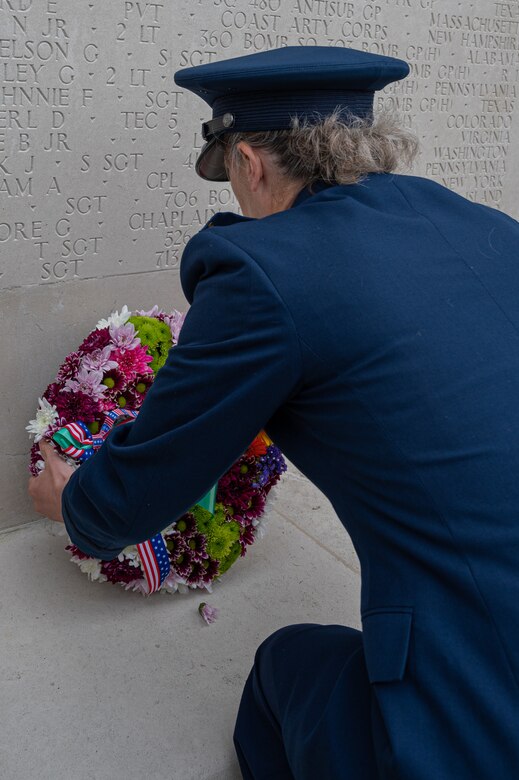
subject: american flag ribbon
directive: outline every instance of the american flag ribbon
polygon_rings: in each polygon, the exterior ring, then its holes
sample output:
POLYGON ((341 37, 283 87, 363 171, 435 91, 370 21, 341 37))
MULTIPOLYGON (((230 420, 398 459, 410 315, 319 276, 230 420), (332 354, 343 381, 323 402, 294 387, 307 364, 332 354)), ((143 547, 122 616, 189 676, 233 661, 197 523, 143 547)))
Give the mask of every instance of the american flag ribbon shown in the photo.
POLYGON ((132 410, 114 409, 105 414, 105 418, 98 434, 93 435, 85 423, 81 421, 69 423, 53 434, 52 439, 66 455, 81 462, 89 459, 102 445, 111 429, 116 426, 131 421, 137 417, 138 412, 132 410))
POLYGON ((170 562, 166 544, 160 532, 150 539, 137 545, 138 552, 140 557, 149 590, 150 595, 160 589, 162 584, 170 572, 170 562))
MULTIPOLYGON (((97 435, 92 435, 87 426, 81 421, 68 424, 55 433, 52 438, 60 447, 64 453, 75 459, 83 461, 91 457, 101 446, 112 428, 129 421, 137 417, 138 412, 131 410, 114 409, 106 414, 102 427, 97 435)), ((137 547, 150 594, 157 592, 170 572, 171 567, 167 547, 162 534, 158 533, 150 539, 138 544, 137 547)), ((263 429, 250 446, 248 452, 258 455, 263 454, 266 449, 272 442, 263 429)), ((218 482, 196 503, 214 514, 218 482)))
POLYGON ((66 455, 74 459, 84 461, 93 454, 91 434, 88 427, 81 421, 68 424, 55 433, 52 438, 66 455))
MULTIPOLYGON (((64 453, 70 457, 83 462, 91 457, 101 447, 112 428, 136 418, 138 412, 131 410, 114 409, 106 414, 100 430, 98 434, 92 435, 86 424, 80 421, 67 424, 54 434, 52 438, 64 453)), ((150 595, 158 590, 170 572, 170 563, 167 548, 162 535, 159 533, 150 539, 137 545, 138 550, 150 595)))
POLYGON ((126 410, 118 408, 110 411, 105 414, 104 420, 98 435, 92 437, 92 442, 93 450, 96 451, 101 447, 112 428, 133 420, 138 416, 138 412, 133 410, 126 410))

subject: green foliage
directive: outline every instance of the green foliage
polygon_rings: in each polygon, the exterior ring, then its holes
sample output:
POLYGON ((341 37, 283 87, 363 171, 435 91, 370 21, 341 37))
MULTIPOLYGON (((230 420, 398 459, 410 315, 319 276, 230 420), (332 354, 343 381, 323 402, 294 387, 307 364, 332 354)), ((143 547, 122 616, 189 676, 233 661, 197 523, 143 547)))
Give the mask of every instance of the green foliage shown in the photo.
POLYGON ((209 511, 199 505, 196 505, 189 510, 194 517, 196 522, 197 530, 207 536, 208 531, 210 527, 213 516, 209 511))
POLYGON ((143 346, 147 347, 148 353, 152 355, 153 359, 150 365, 155 374, 163 365, 166 361, 168 353, 172 345, 172 338, 170 329, 168 325, 153 317, 137 316, 132 316, 129 320, 134 326, 143 346))
POLYGON ((240 554, 241 548, 239 543, 240 535, 240 525, 236 521, 227 519, 222 503, 217 503, 215 507, 215 514, 211 515, 209 511, 197 505, 189 511, 194 515, 198 531, 206 536, 207 542, 206 548, 209 556, 214 559, 218 560, 220 564, 219 568, 220 574, 227 570, 235 561, 240 554))
POLYGON ((225 560, 220 562, 219 573, 222 574, 230 568, 234 563, 240 555, 241 551, 241 545, 237 540, 232 546, 229 553, 225 559, 225 560))

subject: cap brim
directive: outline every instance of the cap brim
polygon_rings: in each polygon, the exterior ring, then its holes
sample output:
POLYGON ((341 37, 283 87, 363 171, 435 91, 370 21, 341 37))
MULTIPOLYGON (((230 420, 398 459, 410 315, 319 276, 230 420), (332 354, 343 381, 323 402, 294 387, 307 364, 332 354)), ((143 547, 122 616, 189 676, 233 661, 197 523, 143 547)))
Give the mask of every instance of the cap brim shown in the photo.
POLYGON ((225 182, 229 180, 225 166, 224 157, 224 146, 220 144, 216 138, 211 138, 202 149, 195 165, 196 173, 202 178, 209 181, 220 182, 225 182))

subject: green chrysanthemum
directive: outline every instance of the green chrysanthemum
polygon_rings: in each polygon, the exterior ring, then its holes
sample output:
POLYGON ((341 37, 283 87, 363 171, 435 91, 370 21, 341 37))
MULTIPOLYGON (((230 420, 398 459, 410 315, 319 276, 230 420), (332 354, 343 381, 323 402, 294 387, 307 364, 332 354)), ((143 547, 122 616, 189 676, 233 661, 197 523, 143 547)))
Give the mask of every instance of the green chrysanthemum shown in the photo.
POLYGON ((150 366, 155 374, 163 365, 166 361, 169 351, 172 346, 172 338, 169 326, 165 323, 153 317, 139 316, 132 316, 128 321, 133 324, 142 343, 147 349, 149 354, 154 358, 150 366))
POLYGON ((232 545, 229 553, 223 561, 220 561, 219 574, 222 574, 228 570, 234 563, 240 555, 241 551, 241 544, 237 541, 232 545))
MULTIPOLYGON (((200 533, 207 534, 209 530, 213 516, 210 512, 199 505, 196 505, 189 510, 194 517, 196 522, 197 529, 200 533)), ((215 508, 219 509, 221 505, 217 504, 215 508)))
POLYGON ((220 563, 219 572, 223 573, 231 566, 240 554, 239 540, 240 536, 240 526, 236 521, 228 520, 222 503, 217 503, 215 507, 215 514, 211 516, 211 513, 198 505, 190 510, 194 516, 198 531, 204 534, 207 540, 206 550, 209 556, 220 563))

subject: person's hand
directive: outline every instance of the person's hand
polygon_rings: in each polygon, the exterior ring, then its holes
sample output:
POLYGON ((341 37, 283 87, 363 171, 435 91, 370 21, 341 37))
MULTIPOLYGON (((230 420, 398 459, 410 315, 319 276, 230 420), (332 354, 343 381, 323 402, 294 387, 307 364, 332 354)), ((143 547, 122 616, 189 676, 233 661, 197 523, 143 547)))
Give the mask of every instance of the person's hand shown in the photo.
POLYGON ((29 478, 28 490, 33 502, 35 510, 46 517, 59 522, 64 522, 61 510, 61 499, 63 490, 75 469, 66 463, 58 454, 49 442, 41 441, 39 446, 46 467, 39 476, 29 478))

